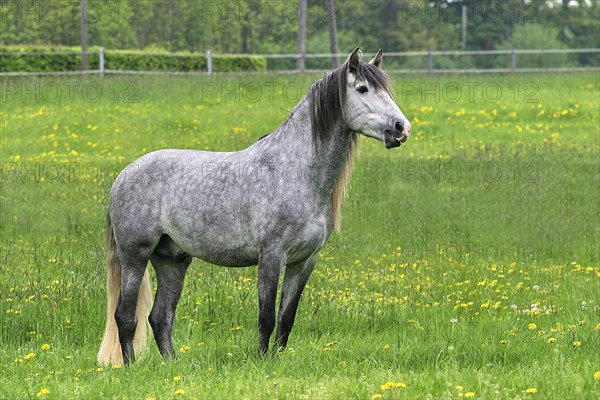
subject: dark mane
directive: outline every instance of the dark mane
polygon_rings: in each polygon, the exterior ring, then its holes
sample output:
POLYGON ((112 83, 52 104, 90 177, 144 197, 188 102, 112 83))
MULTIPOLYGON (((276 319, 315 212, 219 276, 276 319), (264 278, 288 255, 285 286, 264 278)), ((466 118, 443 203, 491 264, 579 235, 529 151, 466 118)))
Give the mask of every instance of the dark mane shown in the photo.
MULTIPOLYGON (((309 88, 307 97, 309 101, 312 136, 314 142, 318 149, 321 142, 327 139, 329 135, 333 134, 333 130, 336 124, 343 115, 343 105, 346 99, 347 74, 349 67, 348 63, 346 62, 335 70, 326 74, 309 88)), ((366 82, 375 90, 384 90, 394 99, 394 94, 391 82, 386 74, 377 66, 360 61, 357 66, 354 72, 358 80, 366 82)))

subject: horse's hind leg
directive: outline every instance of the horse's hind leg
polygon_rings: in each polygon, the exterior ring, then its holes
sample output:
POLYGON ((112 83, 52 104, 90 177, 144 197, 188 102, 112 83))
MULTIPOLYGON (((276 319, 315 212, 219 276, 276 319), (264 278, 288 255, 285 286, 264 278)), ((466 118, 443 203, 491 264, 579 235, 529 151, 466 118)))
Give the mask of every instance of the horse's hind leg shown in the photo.
POLYGON ((259 315, 259 352, 264 353, 268 352, 269 341, 275 325, 275 305, 281 267, 285 261, 279 251, 270 251, 261 255, 259 260, 258 277, 259 315))
POLYGON ((119 256, 121 264, 121 284, 119 302, 115 312, 115 319, 117 324, 124 364, 135 361, 134 350, 134 338, 138 322, 145 323, 145 321, 137 321, 136 313, 138 298, 140 287, 148 262, 148 257, 144 254, 149 254, 150 250, 144 247, 133 253, 125 251, 120 251, 119 256))
POLYGON ((155 252, 151 257, 151 261, 156 273, 158 284, 156 298, 149 317, 149 321, 154 333, 155 339, 160 352, 164 359, 175 357, 175 353, 172 343, 172 330, 176 308, 183 288, 185 275, 192 258, 188 257, 178 258, 174 259, 160 255, 155 252))
POLYGON ((276 345, 284 349, 287 345, 289 335, 293 326, 298 305, 301 295, 316 263, 316 256, 312 256, 304 264, 295 266, 288 266, 286 269, 282 286, 282 292, 278 316, 278 328, 276 338, 276 345))

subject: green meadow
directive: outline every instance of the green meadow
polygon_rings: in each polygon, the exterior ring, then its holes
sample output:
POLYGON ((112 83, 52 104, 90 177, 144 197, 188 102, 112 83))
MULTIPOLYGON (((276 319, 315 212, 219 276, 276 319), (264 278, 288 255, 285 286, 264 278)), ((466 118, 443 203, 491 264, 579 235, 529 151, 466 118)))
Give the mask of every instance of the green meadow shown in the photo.
POLYGON ((414 399, 552 399, 600 397, 599 123, 600 87, 598 72, 567 74, 459 75, 392 75, 398 104, 412 123, 412 138, 398 149, 386 150, 381 142, 361 137, 348 196, 343 206, 342 228, 327 244, 304 293, 287 351, 258 355, 256 268, 226 269, 195 260, 188 271, 173 334, 178 359, 164 364, 154 343, 140 360, 128 368, 100 368, 95 361, 105 324, 105 221, 111 185, 120 170, 142 154, 165 147, 224 151, 241 150, 281 124, 318 75, 276 75, 169 77, 45 78, 1 78, 0 83, 1 166, 0 225, 0 398, 83 398, 414 399))

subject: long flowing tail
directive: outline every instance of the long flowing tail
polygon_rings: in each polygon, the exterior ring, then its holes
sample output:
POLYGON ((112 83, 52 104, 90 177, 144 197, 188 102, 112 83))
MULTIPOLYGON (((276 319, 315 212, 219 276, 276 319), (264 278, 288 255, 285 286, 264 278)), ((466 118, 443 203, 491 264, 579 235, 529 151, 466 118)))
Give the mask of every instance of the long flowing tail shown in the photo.
MULTIPOLYGON (((107 306, 107 317, 105 330, 102 342, 97 358, 99 364, 104 366, 124 364, 115 316, 115 312, 118 304, 121 284, 121 266, 118 255, 112 225, 108 215, 107 243, 108 255, 107 290, 108 299, 107 306)), ((148 272, 146 271, 142 280, 139 292, 136 313, 138 322, 134 338, 134 348, 135 356, 138 357, 148 346, 148 318, 152 305, 152 290, 148 272)))

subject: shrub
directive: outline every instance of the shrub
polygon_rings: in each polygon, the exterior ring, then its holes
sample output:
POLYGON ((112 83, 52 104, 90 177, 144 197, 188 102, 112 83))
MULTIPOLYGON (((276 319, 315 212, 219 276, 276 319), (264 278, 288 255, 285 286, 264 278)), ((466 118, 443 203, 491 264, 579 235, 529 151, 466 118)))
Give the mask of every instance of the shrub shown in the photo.
MULTIPOLYGON (((56 47, 20 46, 0 46, 0 72, 36 72, 59 71, 77 71, 81 69, 81 57, 80 48, 56 47), (52 52, 60 54, 39 54, 52 52)), ((163 54, 134 51, 106 50, 105 55, 105 70, 166 71, 207 71, 207 62, 205 54, 189 53, 167 53, 163 54)), ((218 72, 251 71, 266 71, 266 61, 264 57, 252 55, 213 55, 213 71, 218 72)), ((91 47, 89 51, 89 65, 92 70, 99 69, 99 47, 91 47)))

